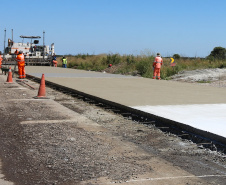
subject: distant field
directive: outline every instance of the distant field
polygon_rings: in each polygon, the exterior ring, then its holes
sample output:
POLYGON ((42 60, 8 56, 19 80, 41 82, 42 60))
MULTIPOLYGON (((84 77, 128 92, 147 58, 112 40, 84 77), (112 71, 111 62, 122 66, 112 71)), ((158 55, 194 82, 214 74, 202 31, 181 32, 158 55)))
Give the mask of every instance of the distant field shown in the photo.
MULTIPOLYGON (((102 55, 92 55, 86 54, 88 55, 77 55, 73 56, 71 55, 65 56, 67 59, 69 68, 97 71, 105 71, 109 73, 139 76, 150 78, 153 76, 153 71, 152 64, 154 60, 155 56, 146 56, 120 55, 116 54, 102 55), (113 65, 109 68, 110 63, 113 65)), ((180 59, 175 59, 176 66, 172 67, 170 64, 170 58, 163 58, 163 65, 161 71, 161 79, 170 79, 170 76, 176 74, 180 71, 187 70, 203 69, 214 68, 226 68, 226 60, 210 60, 202 58, 185 58, 181 57, 180 59)), ((61 63, 62 56, 57 56, 58 66, 62 66, 62 61, 61 63)))

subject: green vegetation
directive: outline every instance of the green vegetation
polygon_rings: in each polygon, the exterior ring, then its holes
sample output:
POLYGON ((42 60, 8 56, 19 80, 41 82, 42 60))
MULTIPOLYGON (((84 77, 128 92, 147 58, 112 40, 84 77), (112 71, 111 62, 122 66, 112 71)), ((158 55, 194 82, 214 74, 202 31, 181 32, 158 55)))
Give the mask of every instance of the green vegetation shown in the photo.
MULTIPOLYGON (((87 70, 98 71, 104 71, 113 73, 117 74, 132 75, 139 75, 148 78, 152 78, 153 74, 153 68, 152 66, 155 56, 142 56, 124 55, 122 56, 118 54, 98 55, 80 54, 75 56, 69 55, 66 56, 68 63, 68 67, 71 68, 87 70), (113 66, 109 67, 110 63, 113 66)), ((170 57, 164 58, 163 59, 164 62, 161 71, 161 79, 170 79, 171 76, 181 71, 186 70, 204 69, 211 68, 222 68, 226 67, 226 58, 221 58, 223 56, 224 50, 217 48, 215 48, 207 58, 188 58, 182 57, 178 54, 174 54, 176 65, 175 67, 170 66, 170 57), (219 57, 220 53, 221 57, 219 57)), ((57 61, 58 59, 58 66, 61 66, 61 56, 58 56, 57 61)))
POLYGON ((200 83, 211 83, 211 81, 201 80, 196 82, 200 83))
POLYGON ((173 57, 175 59, 180 59, 180 55, 178 54, 174 54, 173 57))
POLYGON ((222 60, 226 59, 226 49, 222 47, 215 47, 211 52, 209 56, 208 57, 208 58, 213 60, 214 59, 222 60))

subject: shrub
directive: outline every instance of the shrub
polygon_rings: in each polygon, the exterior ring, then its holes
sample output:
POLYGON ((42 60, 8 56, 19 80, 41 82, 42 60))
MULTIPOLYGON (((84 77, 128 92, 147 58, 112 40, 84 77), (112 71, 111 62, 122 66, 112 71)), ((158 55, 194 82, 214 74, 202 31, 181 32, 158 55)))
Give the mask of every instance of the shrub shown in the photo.
POLYGON ((110 53, 108 56, 107 54, 106 63, 109 64, 113 64, 111 65, 119 64, 121 61, 120 55, 116 54, 111 55, 110 53))
POLYGON ((222 60, 226 59, 226 49, 222 47, 215 47, 211 52, 209 56, 208 57, 208 58, 213 60, 214 59, 221 59, 222 60))
POLYGON ((178 54, 174 54, 173 57, 175 59, 180 59, 180 55, 178 54))
POLYGON ((141 60, 143 61, 138 62, 136 66, 137 71, 143 76, 144 74, 148 72, 148 69, 149 71, 152 67, 151 68, 152 64, 149 62, 151 61, 145 60, 141 60))
POLYGON ((128 65, 135 63, 135 59, 133 55, 129 55, 127 56, 126 57, 126 61, 128 65))

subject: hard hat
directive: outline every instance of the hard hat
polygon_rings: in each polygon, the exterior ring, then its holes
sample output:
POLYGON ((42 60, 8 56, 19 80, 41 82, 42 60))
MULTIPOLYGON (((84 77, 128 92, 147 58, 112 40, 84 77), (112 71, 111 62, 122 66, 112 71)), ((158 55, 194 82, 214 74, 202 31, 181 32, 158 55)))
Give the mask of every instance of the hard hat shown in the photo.
POLYGON ((20 54, 22 54, 24 52, 20 50, 19 53, 20 54))

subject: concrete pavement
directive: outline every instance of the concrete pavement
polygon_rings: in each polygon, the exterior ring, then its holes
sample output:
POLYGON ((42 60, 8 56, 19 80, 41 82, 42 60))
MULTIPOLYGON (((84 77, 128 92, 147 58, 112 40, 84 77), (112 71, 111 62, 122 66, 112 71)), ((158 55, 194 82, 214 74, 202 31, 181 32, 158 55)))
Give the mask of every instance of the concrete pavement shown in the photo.
POLYGON ((226 129, 226 89, 207 86, 203 86, 198 84, 192 84, 179 82, 160 80, 156 80, 138 77, 127 76, 103 73, 70 69, 49 67, 33 66, 27 66, 25 71, 29 74, 41 78, 42 74, 45 74, 45 79, 49 81, 75 89, 86 93, 95 96, 124 105, 128 106, 160 116, 186 124, 226 137, 226 133, 221 131, 226 129))

